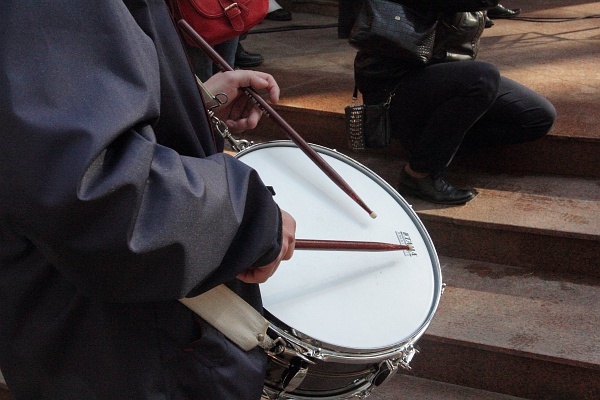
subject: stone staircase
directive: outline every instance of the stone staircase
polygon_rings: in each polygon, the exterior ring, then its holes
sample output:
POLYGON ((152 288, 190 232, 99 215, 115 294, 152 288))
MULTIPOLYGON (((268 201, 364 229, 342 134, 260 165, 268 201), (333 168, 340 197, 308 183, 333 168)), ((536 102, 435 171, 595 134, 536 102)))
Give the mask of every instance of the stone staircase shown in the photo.
MULTIPOLYGON (((580 20, 560 23, 497 20, 494 28, 485 31, 480 58, 498 64, 504 74, 546 95, 555 105, 560 116, 552 133, 541 141, 499 149, 470 158, 457 159, 449 171, 451 181, 475 186, 481 194, 465 206, 454 207, 442 206, 407 197, 431 236, 441 260, 443 279, 447 286, 431 325, 418 344, 422 351, 413 359, 411 371, 404 372, 372 392, 371 399, 525 398, 530 399, 600 399, 600 124, 600 74, 596 66, 600 52, 598 19, 580 20)), ((336 23, 336 1, 280 1, 294 16, 292 23, 263 22, 243 43, 246 50, 263 54, 266 62, 258 69, 273 74, 282 88, 282 98, 274 108, 306 140, 347 154, 395 186, 406 155, 397 143, 386 149, 353 153, 347 148, 342 110, 349 103, 353 85, 352 66, 354 51, 338 37, 336 28, 307 29, 336 23)), ((598 13, 598 2, 539 0, 522 5, 503 2, 506 7, 526 7, 525 15, 533 17, 578 17, 598 13)), ((262 142, 287 138, 278 126, 264 118, 258 129, 260 136, 248 135, 247 139, 262 142)))

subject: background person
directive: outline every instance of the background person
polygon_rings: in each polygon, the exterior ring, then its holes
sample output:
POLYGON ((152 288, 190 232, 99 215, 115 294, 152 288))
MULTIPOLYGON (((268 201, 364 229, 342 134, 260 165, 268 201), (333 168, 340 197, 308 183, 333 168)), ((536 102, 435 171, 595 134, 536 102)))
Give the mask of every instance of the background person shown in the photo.
POLYGON ((485 22, 484 12, 474 12, 480 8, 473 6, 473 12, 463 12, 465 1, 432 0, 428 1, 404 0, 399 1, 425 16, 441 12, 443 16, 437 27, 432 60, 424 66, 364 49, 358 51, 354 62, 355 80, 366 104, 384 103, 393 88, 397 86, 390 108, 392 134, 409 153, 409 160, 401 172, 398 192, 419 197, 431 202, 445 204, 463 204, 473 199, 477 193, 473 188, 457 188, 445 178, 444 172, 459 151, 466 152, 489 146, 519 143, 539 139, 550 131, 557 116, 552 104, 541 95, 517 82, 502 76, 496 66, 486 62, 474 61, 485 22))

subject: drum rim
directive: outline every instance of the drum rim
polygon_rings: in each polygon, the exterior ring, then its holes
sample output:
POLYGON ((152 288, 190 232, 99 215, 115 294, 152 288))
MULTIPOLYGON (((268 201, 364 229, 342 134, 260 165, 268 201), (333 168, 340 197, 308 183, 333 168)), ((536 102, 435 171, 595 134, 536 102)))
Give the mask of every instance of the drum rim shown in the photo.
MULTIPOLYGON (((405 340, 374 349, 359 349, 346 347, 326 342, 321 342, 295 328, 291 327, 264 308, 265 313, 276 321, 269 320, 271 329, 291 342, 298 346, 304 347, 315 353, 312 355, 319 359, 355 363, 361 363, 373 362, 392 358, 403 353, 423 335, 429 326, 440 303, 443 287, 441 268, 438 256, 431 238, 424 225, 410 204, 387 182, 373 171, 356 160, 336 150, 316 144, 308 143, 314 150, 342 161, 367 175, 384 189, 390 195, 396 200, 414 223, 418 231, 422 236, 431 259, 434 276, 434 294, 428 315, 424 322, 405 340), (274 325, 274 321, 282 325, 274 325)), ((236 154, 237 158, 262 148, 277 147, 289 147, 298 148, 291 140, 278 140, 253 144, 236 154)))

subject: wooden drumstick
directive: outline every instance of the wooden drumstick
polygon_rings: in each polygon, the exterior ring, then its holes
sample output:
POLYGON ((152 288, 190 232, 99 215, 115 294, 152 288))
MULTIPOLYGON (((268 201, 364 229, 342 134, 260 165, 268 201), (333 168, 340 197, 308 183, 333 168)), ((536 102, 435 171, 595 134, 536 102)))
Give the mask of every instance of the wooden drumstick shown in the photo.
MULTIPOLYGON (((354 201, 366 211, 372 218, 376 218, 377 214, 371 210, 340 175, 309 145, 279 114, 259 95, 250 87, 243 89, 246 94, 253 99, 266 115, 272 117, 287 135, 322 171, 354 201)), ((233 68, 200 36, 185 20, 181 19, 178 23, 192 41, 197 45, 219 66, 222 71, 233 71, 233 68)))
POLYGON ((353 241, 325 240, 301 239, 296 239, 295 249, 322 250, 339 250, 362 251, 388 251, 407 250, 411 251, 415 248, 411 245, 407 245, 379 242, 353 241))

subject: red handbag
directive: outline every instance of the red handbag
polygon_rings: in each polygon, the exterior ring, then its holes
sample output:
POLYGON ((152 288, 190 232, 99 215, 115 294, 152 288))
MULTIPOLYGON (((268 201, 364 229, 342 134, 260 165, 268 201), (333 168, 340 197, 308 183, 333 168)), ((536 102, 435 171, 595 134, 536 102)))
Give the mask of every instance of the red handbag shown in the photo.
MULTIPOLYGON (((269 0, 171 0, 172 9, 177 21, 183 19, 210 45, 218 44, 243 34, 261 22, 268 12, 269 0)), ((190 39, 186 38, 189 44, 194 45, 190 39)))

